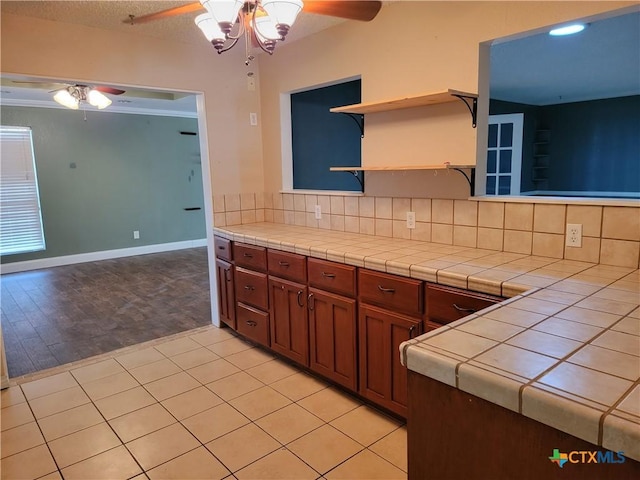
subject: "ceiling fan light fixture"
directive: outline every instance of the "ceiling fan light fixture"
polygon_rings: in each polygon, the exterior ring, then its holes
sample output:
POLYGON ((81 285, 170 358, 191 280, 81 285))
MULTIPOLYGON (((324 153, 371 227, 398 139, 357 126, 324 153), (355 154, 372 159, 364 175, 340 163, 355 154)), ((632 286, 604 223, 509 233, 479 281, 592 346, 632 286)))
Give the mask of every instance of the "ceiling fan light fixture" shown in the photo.
POLYGON ((195 23, 205 36, 210 43, 218 50, 222 49, 226 40, 226 35, 220 28, 218 24, 211 15, 211 14, 207 12, 197 16, 195 19, 195 23))
POLYGON ((87 95, 87 101, 93 106, 99 109, 103 109, 107 107, 112 104, 111 100, 99 91, 94 89, 90 89, 87 95))
POLYGON ((237 19, 241 9, 245 2, 241 0, 200 0, 200 2, 209 13, 225 34, 229 35, 237 19))
POLYGON ((79 108, 80 99, 70 93, 68 89, 63 89, 56 92, 53 98, 56 102, 65 107, 75 110, 79 108))
POLYGON ((278 31, 276 25, 271 17, 264 15, 266 16, 256 17, 255 22, 256 27, 255 30, 256 35, 261 42, 270 41, 274 42, 281 39, 282 38, 278 31))
POLYGON ((294 23, 297 17, 304 5, 301 0, 262 0, 262 7, 272 19, 278 30, 279 34, 284 38, 294 23))

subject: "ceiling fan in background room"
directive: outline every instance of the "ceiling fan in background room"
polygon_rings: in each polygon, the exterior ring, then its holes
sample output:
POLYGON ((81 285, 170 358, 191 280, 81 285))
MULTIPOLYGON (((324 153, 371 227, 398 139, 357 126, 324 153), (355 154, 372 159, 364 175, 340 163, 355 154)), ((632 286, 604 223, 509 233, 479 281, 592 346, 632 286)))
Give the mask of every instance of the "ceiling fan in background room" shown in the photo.
POLYGON ((14 80, 12 83, 20 85, 30 85, 36 88, 49 88, 53 89, 48 93, 53 93, 53 99, 59 104, 71 109, 78 110, 81 104, 88 104, 101 110, 111 105, 112 101, 104 94, 121 95, 126 91, 106 86, 93 86, 81 84, 56 83, 46 82, 22 81, 14 80))
POLYGON ((300 12, 329 16, 350 20, 371 21, 376 17, 382 5, 382 1, 354 0, 328 0, 324 1, 300 0, 202 0, 189 4, 141 16, 130 15, 128 19, 122 22, 135 25, 199 11, 207 10, 195 18, 195 23, 220 55, 234 47, 240 39, 244 37, 247 58, 245 62, 248 66, 254 57, 250 53, 251 46, 259 46, 265 53, 272 54, 278 41, 284 41, 286 36, 300 12))

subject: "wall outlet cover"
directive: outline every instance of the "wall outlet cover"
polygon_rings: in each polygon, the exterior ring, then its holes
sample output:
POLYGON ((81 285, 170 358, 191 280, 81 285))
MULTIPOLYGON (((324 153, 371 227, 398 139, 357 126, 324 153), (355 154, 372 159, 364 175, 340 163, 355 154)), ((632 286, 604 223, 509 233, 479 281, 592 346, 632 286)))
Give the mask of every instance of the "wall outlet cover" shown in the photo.
POLYGON ((407 212, 406 223, 407 228, 411 229, 415 229, 415 223, 416 221, 415 212, 407 212))
POLYGON ((321 206, 319 205, 315 205, 315 219, 320 220, 322 217, 321 210, 321 206))
POLYGON ((565 245, 568 247, 581 247, 582 243, 582 224, 567 224, 566 229, 566 237, 565 245))
POLYGON ((136 231, 133 231, 133 239, 137 239, 136 240, 140 238, 140 232, 138 230, 134 230, 136 231))

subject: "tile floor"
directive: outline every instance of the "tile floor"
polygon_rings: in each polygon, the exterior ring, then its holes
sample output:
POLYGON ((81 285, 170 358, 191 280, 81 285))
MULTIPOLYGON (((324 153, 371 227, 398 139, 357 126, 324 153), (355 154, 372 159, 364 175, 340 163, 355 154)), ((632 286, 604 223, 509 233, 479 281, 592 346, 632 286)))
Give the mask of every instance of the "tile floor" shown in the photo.
POLYGON ((109 353, 25 377, 1 393, 1 479, 152 479, 378 479, 407 479, 406 430, 404 425, 316 378, 235 337, 229 330, 208 326, 109 353))

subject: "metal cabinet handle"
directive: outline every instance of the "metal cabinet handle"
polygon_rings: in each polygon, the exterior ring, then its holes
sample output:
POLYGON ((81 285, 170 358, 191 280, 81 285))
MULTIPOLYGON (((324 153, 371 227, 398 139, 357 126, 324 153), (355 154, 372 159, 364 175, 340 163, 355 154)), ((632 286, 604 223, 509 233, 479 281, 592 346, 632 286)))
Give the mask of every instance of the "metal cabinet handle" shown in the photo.
POLYGON ((380 292, 385 293, 395 293, 395 289, 391 288, 386 288, 380 285, 378 285, 378 288, 380 292))
POLYGON ((247 319, 246 324, 251 327, 255 327, 257 326, 257 322, 249 320, 248 321, 247 319))
POLYGON ((297 300, 298 306, 303 307, 304 307, 304 305, 301 301, 301 297, 303 293, 302 289, 297 292, 297 300))
POLYGON ((226 247, 222 246, 218 246, 218 249, 222 250, 226 250, 226 247))
POLYGON ((250 253, 245 252, 243 255, 244 257, 249 258, 253 258, 253 255, 250 253))
POLYGON ((416 326, 417 325, 412 325, 409 330, 409 339, 412 339, 413 337, 413 332, 416 326))
POLYGON ((457 310, 457 311, 467 313, 474 313, 478 310, 471 308, 467 308, 461 307, 455 304, 455 303, 451 305, 457 310))
POLYGON ((228 283, 229 282, 231 281, 230 270, 231 269, 225 269, 224 272, 225 279, 228 283))
POLYGON ((244 288, 245 290, 250 291, 254 291, 255 289, 256 288, 252 285, 245 285, 244 288))
POLYGON ((308 303, 308 307, 310 311, 313 311, 315 307, 314 293, 310 293, 307 298, 308 303))
POLYGON ((281 261, 279 261, 279 266, 286 268, 288 268, 290 266, 289 262, 281 261))
POLYGON ((332 273, 328 273, 322 272, 322 276, 327 278, 331 278, 332 279, 336 277, 336 275, 332 273))

